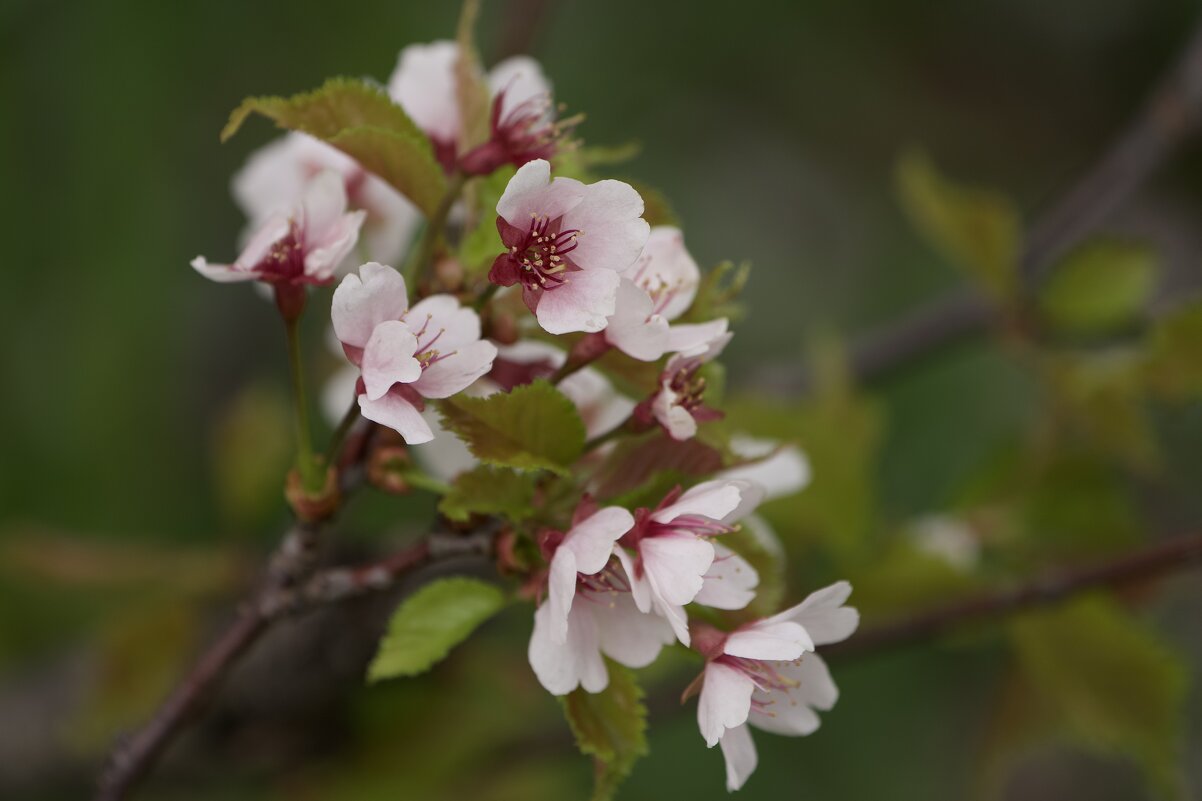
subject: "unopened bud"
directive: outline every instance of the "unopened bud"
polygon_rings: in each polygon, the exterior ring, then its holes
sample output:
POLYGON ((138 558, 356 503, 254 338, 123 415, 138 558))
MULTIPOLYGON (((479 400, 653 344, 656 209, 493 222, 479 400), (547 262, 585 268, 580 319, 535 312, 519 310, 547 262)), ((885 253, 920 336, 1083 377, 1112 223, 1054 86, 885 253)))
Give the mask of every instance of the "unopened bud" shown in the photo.
POLYGON ((436 261, 434 269, 435 276, 442 289, 452 293, 457 292, 461 289, 464 278, 464 270, 462 264, 456 259, 448 257, 442 257, 436 261))
POLYGON ((493 309, 486 322, 487 327, 486 336, 501 345, 511 345, 518 341, 520 333, 516 319, 513 314, 505 310, 493 309))
POLYGON ((368 466, 368 477, 372 484, 383 491, 392 494, 405 494, 410 491, 410 487, 403 474, 411 462, 407 449, 402 445, 383 445, 372 450, 368 466))
POLYGON ((337 473, 332 467, 325 470, 325 482, 321 489, 315 492, 307 491, 298 471, 294 470, 289 472, 285 486, 285 497, 299 520, 307 522, 319 522, 332 516, 339 506, 341 499, 337 473))

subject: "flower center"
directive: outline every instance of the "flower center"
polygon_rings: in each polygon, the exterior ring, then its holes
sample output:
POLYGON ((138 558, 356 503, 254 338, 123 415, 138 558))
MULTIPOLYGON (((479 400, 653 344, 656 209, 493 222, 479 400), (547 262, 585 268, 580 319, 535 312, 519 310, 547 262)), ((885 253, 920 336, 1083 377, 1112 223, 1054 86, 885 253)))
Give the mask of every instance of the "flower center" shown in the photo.
POLYGON ((287 234, 273 244, 270 250, 254 268, 266 281, 292 281, 303 276, 305 256, 302 231, 295 221, 292 221, 287 234))
POLYGON ((676 395, 675 403, 690 412, 701 407, 704 402, 704 396, 707 386, 707 380, 699 374, 701 364, 700 360, 688 360, 669 377, 668 388, 676 395))
POLYGON ((724 654, 716 660, 739 671, 752 680, 760 691, 770 696, 766 699, 752 696, 752 709, 770 717, 776 717, 769 707, 774 703, 773 693, 786 693, 799 686, 799 682, 785 675, 779 668, 786 664, 800 664, 800 659, 790 663, 765 661, 732 656, 724 654))
POLYGON ((578 229, 561 229, 562 218, 550 219, 545 215, 532 215, 531 224, 521 244, 511 246, 510 255, 519 269, 519 279, 525 288, 531 290, 553 289, 566 282, 566 273, 580 269, 571 261, 569 255, 578 246, 578 238, 585 233, 578 229))

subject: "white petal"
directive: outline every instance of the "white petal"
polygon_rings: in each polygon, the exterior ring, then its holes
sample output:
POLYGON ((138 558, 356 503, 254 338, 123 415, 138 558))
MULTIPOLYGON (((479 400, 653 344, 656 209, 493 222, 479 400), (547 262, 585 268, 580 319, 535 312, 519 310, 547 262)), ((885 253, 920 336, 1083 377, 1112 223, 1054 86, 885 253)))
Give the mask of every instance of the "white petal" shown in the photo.
POLYGON ((568 617, 573 605, 577 584, 577 567, 575 554, 571 550, 560 547, 551 560, 548 576, 548 593, 546 606, 550 609, 547 621, 550 639, 557 644, 566 642, 568 627, 568 617))
POLYGON ((301 199, 301 224, 305 232, 306 242, 317 242, 325 240, 329 231, 339 223, 347 209, 347 196, 343 177, 338 171, 326 169, 322 171, 307 183, 301 199))
POLYGON ((421 377, 412 385, 420 394, 428 398, 445 398, 464 390, 490 371, 496 355, 496 346, 485 340, 477 340, 465 345, 461 345, 450 355, 433 363, 423 371, 421 377))
POLYGON ((299 133, 290 133, 274 140, 251 154, 244 165, 232 178, 231 189, 235 201, 251 221, 259 221, 274 213, 288 213, 303 192, 305 184, 309 179, 301 156, 303 139, 309 139, 341 156, 339 151, 299 133))
POLYGON ((786 621, 776 621, 769 619, 742 627, 727 635, 723 651, 729 655, 751 659, 775 661, 790 661, 798 658, 807 651, 813 651, 814 646, 806 630, 799 624, 786 621))
POLYGON ((714 558, 714 547, 709 541, 687 534, 669 534, 645 538, 639 544, 644 571, 651 586, 653 594, 667 604, 679 606, 692 602, 703 585, 705 573, 709 570, 714 558))
POLYGON ((737 435, 731 438, 731 447, 734 452, 745 459, 759 460, 731 468, 718 475, 724 478, 739 478, 752 481, 760 485, 765 490, 765 499, 770 500, 791 495, 804 489, 810 482, 812 474, 809 462, 800 449, 792 445, 784 446, 769 440, 760 440, 745 436, 737 435))
POLYGON ((324 416, 331 426, 337 426, 347 412, 349 405, 357 400, 355 389, 360 375, 359 370, 350 365, 344 364, 327 378, 322 388, 320 404, 324 416))
POLYGON ((709 350, 718 343, 727 340, 728 321, 723 317, 717 320, 695 324, 679 324, 671 326, 668 333, 667 350, 689 357, 699 357, 708 354, 709 350))
POLYGON ((663 646, 672 642, 674 638, 672 629, 662 617, 641 613, 629 593, 613 593, 608 596, 596 595, 589 601, 595 604, 592 614, 597 627, 601 650, 612 659, 628 667, 639 668, 649 665, 657 658, 663 646))
MULTIPOLYGON (((558 384, 558 389, 570 398, 576 406, 585 424, 588 438, 593 438, 610 431, 627 420, 637 404, 629 398, 618 393, 610 382, 597 370, 587 367, 568 376, 558 384)), ((557 351, 559 360, 554 363, 557 368, 563 361, 562 351, 557 351)))
POLYGON ((429 442, 433 437, 433 433, 419 411, 407 400, 395 392, 390 392, 377 400, 370 400, 366 394, 359 395, 359 406, 364 417, 397 431, 408 444, 414 445, 429 442))
POLYGON ((379 400, 395 383, 412 383, 422 375, 422 367, 414 355, 417 348, 417 341, 410 329, 401 321, 387 321, 377 326, 364 349, 361 366, 367 397, 371 400, 379 400))
POLYGON ((739 790, 754 771, 758 763, 757 753, 748 725, 743 725, 726 730, 720 741, 726 768, 726 789, 731 792, 739 790))
POLYGON ((774 667, 797 685, 785 691, 776 690, 766 693, 757 689, 753 697, 762 704, 766 704, 768 713, 753 711, 749 720, 756 727, 772 733, 790 736, 804 736, 812 733, 820 726, 820 718, 813 710, 828 710, 834 707, 839 694, 825 663, 817 654, 805 654, 798 663, 785 663, 774 667))
POLYGON ((349 346, 360 349, 364 348, 376 327, 385 321, 399 320, 408 307, 408 298, 403 276, 391 267, 372 262, 363 265, 357 274, 347 275, 335 291, 332 299, 331 316, 336 335, 340 341, 349 346))
POLYGON ((409 45, 401 51, 397 65, 389 81, 389 94, 399 103, 418 126, 431 137, 444 143, 453 144, 458 142, 461 128, 455 68, 459 53, 456 43, 451 41, 437 41, 432 43, 409 45))
POLYGON ((608 320, 605 333, 608 342, 633 358, 643 361, 653 361, 659 359, 667 350, 669 337, 667 321, 661 316, 653 313, 653 302, 645 291, 628 279, 622 278, 617 291, 615 313, 608 320))
POLYGON ((813 592, 801 603, 772 617, 767 621, 792 621, 804 626, 815 645, 824 645, 844 640, 854 632, 859 622, 859 613, 855 608, 843 606, 853 590, 847 581, 840 581, 825 588, 813 592))
POLYGON ((666 430, 670 437, 677 441, 684 441, 692 438, 697 432, 697 423, 689 411, 677 404, 678 396, 665 384, 652 403, 652 411, 656 418, 666 430))
POLYGON ((719 662, 710 662, 706 665, 698 705, 698 722, 701 733, 708 747, 713 747, 722 737, 726 730, 743 725, 748 719, 752 694, 755 688, 754 682, 742 672, 719 662))
POLYGON ((742 557, 719 543, 713 543, 715 555, 713 563, 705 575, 702 588, 692 602, 714 608, 732 610, 745 608, 755 596, 755 590, 759 582, 758 572, 742 557))
POLYGON ((605 566, 613 552, 615 542, 634 526, 634 518, 630 512, 620 507, 607 507, 599 510, 573 527, 567 534, 560 548, 569 548, 575 554, 576 570, 585 575, 592 575, 600 571, 605 566))
POLYGON ((614 312, 620 277, 614 272, 607 270, 583 270, 569 273, 564 283, 551 290, 544 290, 538 301, 536 316, 541 327, 549 333, 558 334, 573 332, 594 332, 602 330, 607 322, 607 317, 614 312))
POLYGON ((652 591, 645 575, 636 575, 633 556, 621 546, 614 546, 614 552, 626 575, 636 607, 644 614, 650 613, 652 609, 652 591))
POLYGON ((628 184, 614 180, 604 180, 584 187, 584 196, 565 219, 565 226, 584 232, 577 240, 577 247, 572 252, 572 260, 586 271, 604 269, 623 272, 637 261, 649 236, 649 226, 642 218, 644 206, 641 196, 628 184))
POLYGON ((563 644, 553 642, 548 634, 548 620, 550 611, 545 603, 535 611, 534 628, 528 649, 529 661, 540 683, 553 695, 565 695, 582 684, 588 692, 598 692, 607 686, 608 676, 597 642, 597 633, 591 615, 574 610, 569 619, 569 632, 567 640, 563 644))
POLYGON ((748 485, 737 481, 710 480, 696 485, 683 493, 674 503, 652 514, 652 520, 659 523, 668 524, 680 516, 693 515, 720 521, 739 507, 742 492, 746 491, 748 485))
POLYGON ((190 263, 192 267, 205 277, 217 282, 237 282, 254 280, 258 277, 256 273, 237 269, 233 265, 217 264, 210 264, 202 257, 198 256, 190 263))

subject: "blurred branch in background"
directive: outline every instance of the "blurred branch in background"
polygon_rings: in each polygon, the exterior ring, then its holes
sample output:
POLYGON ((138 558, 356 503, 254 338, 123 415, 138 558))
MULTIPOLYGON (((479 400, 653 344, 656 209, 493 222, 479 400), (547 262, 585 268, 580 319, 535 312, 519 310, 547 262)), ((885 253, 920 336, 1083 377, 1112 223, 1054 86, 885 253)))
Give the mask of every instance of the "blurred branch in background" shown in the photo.
POLYGON ((823 652, 833 657, 853 657, 867 655, 899 646, 915 644, 947 633, 967 624, 995 618, 1063 600, 1075 594, 1102 588, 1114 589, 1152 579, 1176 571, 1195 568, 1202 562, 1202 535, 1195 534, 1173 538, 1093 566, 1066 569, 1041 576, 1017 586, 1001 589, 862 630, 848 640, 828 647, 823 652))
MULTIPOLYGON (((1140 113, 1120 134, 1089 171, 1033 221, 1024 240, 1018 266, 1025 293, 1035 291, 1059 258, 1086 238, 1196 132, 1202 119, 1202 25, 1194 30, 1176 64, 1153 91, 1140 113)), ((961 288, 864 334, 851 344, 849 357, 852 376, 859 381, 872 381, 945 348, 988 332, 1004 320, 1003 311, 976 288, 961 288)), ((812 372, 804 366, 800 370, 778 367, 764 370, 765 383, 792 394, 805 394, 814 382, 812 372)))

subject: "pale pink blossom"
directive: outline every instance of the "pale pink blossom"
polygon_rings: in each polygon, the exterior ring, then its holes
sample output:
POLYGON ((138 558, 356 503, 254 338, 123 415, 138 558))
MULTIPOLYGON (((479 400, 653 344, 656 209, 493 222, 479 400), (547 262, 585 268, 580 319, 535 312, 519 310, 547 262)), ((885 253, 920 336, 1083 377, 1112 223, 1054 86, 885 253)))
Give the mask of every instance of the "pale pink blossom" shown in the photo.
POLYGON ((813 593, 800 604, 769 618, 747 624, 727 633, 702 624, 695 625, 694 647, 706 657, 698 704, 698 725, 709 748, 721 742, 726 763, 728 790, 739 789, 756 766, 756 753, 747 725, 773 733, 795 736, 809 735, 819 727, 820 720, 815 710, 826 711, 833 707, 839 694, 823 661, 813 652, 815 647, 847 639, 859 624, 858 611, 844 605, 852 590, 848 582, 840 582, 813 593))
POLYGON ((543 532, 540 546, 549 557, 546 600, 536 610, 534 627, 528 651, 529 660, 542 685, 553 694, 563 695, 580 686, 592 693, 605 688, 608 678, 602 654, 630 667, 642 667, 654 660, 663 645, 672 640, 671 631, 662 620, 639 612, 612 558, 616 541, 634 525, 633 515, 618 506, 597 509, 587 498, 581 505, 568 533, 543 532))
POLYGON ((523 164, 533 159, 550 157, 567 128, 555 122, 550 85, 537 61, 525 56, 516 56, 498 63, 486 78, 492 99, 489 140, 460 157, 463 129, 456 69, 460 54, 457 44, 451 41, 438 41, 427 44, 410 45, 401 51, 397 65, 389 81, 389 93, 429 137, 437 158, 449 173, 458 166, 469 174, 487 174, 503 163, 523 164))
POLYGON ((635 412, 635 418, 645 425, 657 424, 672 438, 679 441, 690 439, 697 433, 698 423, 722 418, 722 413, 705 404, 706 379, 700 374, 702 365, 718 355, 733 335, 724 333, 706 345, 703 351, 694 355, 676 354, 670 358, 660 376, 660 386, 654 395, 640 403, 635 412))
POLYGON ((680 229, 669 226, 658 226, 651 229, 647 242, 637 262, 626 271, 618 291, 615 313, 609 317, 605 332, 607 342, 635 359, 652 362, 670 351, 697 356, 727 331, 728 323, 724 318, 698 324, 669 325, 691 306, 700 282, 700 271, 685 247, 680 229))
POLYGON ((497 350, 493 343, 480 339, 480 323, 477 314, 450 295, 430 295, 410 309, 404 280, 394 268, 369 262, 356 274, 347 275, 334 293, 332 308, 333 328, 349 360, 359 368, 358 401, 364 417, 397 430, 410 445, 431 441, 433 434, 422 414, 425 398, 446 398, 465 389, 490 369, 497 350))
POLYGON ((202 275, 219 282, 261 280, 280 286, 297 287, 306 284, 326 284, 334 280, 336 268, 355 246, 365 215, 363 211, 347 212, 347 199, 343 181, 335 171, 325 171, 316 176, 305 188, 298 201, 291 208, 271 214, 250 238, 242 252, 233 264, 212 264, 200 256, 190 263, 202 275))
POLYGON ((507 251, 496 258, 488 278, 500 286, 521 285, 524 300, 546 332, 555 334, 600 331, 614 312, 621 272, 630 267, 640 255, 650 228, 642 218, 643 200, 630 185, 609 179, 588 185, 566 177, 550 178, 550 165, 544 160, 534 160, 522 166, 512 178, 498 204, 498 231, 507 251))
MULTIPOLYGON (((318 175, 331 169, 342 177, 349 207, 366 212, 360 236, 360 249, 368 261, 389 262, 400 257, 419 220, 419 212, 408 200, 386 182, 366 171, 353 159, 337 149, 303 133, 291 132, 254 152, 233 179, 232 188, 234 198, 253 225, 258 225, 275 213, 288 208, 318 175)), ((344 274, 365 260, 353 253, 343 260, 337 272, 344 274)))
MULTIPOLYGON (((709 538, 731 531, 733 522, 752 511, 759 498, 759 490, 747 481, 707 481, 682 492, 678 489, 672 492, 654 509, 641 508, 635 512, 634 526, 619 542, 616 554, 627 576, 636 606, 645 613, 653 613, 667 619, 679 640, 687 645, 690 637, 684 607, 702 592, 715 561, 715 546, 709 538)), ((738 601, 712 587, 710 593, 724 599, 719 603, 729 605, 738 601)))

